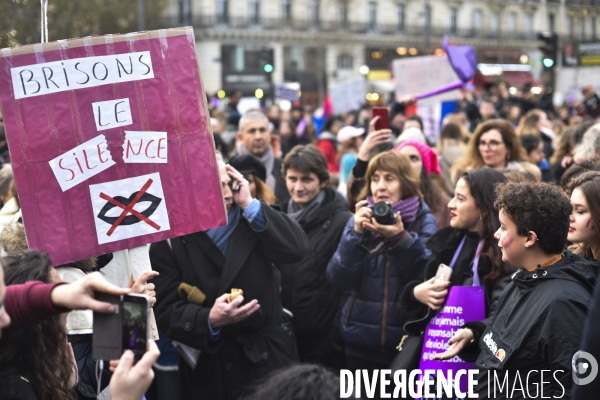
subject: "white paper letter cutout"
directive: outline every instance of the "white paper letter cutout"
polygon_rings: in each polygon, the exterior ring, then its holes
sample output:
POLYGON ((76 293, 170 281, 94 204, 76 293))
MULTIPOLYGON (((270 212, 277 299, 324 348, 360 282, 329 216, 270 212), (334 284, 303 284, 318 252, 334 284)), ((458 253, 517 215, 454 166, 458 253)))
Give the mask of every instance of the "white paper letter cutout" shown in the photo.
POLYGON ((126 135, 123 147, 123 161, 126 163, 167 163, 167 132, 139 131, 125 131, 126 135))
POLYGON ((114 165, 115 163, 108 149, 104 135, 100 135, 92 139, 61 155, 48 162, 63 192, 90 178, 114 165))
POLYGON ((146 175, 93 185, 89 185, 98 243, 102 244, 169 230, 170 226, 159 172, 146 175))
POLYGON ((121 99, 92 103, 93 110, 96 127, 98 131, 110 129, 133 124, 129 101, 128 97, 127 98, 121 99))

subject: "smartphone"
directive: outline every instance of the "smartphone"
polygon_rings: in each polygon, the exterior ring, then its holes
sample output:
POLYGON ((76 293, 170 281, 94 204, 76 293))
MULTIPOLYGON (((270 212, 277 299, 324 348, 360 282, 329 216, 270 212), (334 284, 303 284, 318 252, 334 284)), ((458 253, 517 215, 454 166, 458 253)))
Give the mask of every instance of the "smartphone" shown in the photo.
POLYGON ((95 293, 95 298, 101 301, 110 303, 115 306, 114 314, 93 313, 93 320, 92 355, 95 359, 110 360, 119 359, 125 350, 133 350, 135 357, 133 362, 138 362, 146 351, 149 332, 150 299, 147 295, 139 294, 132 294, 117 296, 100 293, 95 293))
POLYGON ((238 191, 240 188, 238 181, 232 178, 229 183, 229 185, 232 191, 238 191))
POLYGON ((437 283, 450 281, 450 280, 452 273, 452 268, 451 268, 445 264, 441 263, 439 266, 435 276, 435 282, 437 283))
POLYGON ((384 129, 388 129, 389 125, 388 124, 389 119, 388 115, 388 111, 387 107, 375 106, 372 110, 372 114, 373 118, 377 117, 378 116, 380 117, 378 121, 376 122, 375 129, 378 130, 384 129))

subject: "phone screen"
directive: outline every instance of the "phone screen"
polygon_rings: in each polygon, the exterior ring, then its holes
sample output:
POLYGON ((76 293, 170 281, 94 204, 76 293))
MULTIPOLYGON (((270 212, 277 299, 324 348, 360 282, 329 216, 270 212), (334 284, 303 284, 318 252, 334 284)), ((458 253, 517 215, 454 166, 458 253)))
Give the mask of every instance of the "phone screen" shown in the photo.
POLYGON ((136 362, 140 359, 146 351, 147 345, 147 328, 148 318, 147 313, 148 307, 146 298, 141 297, 125 296, 123 304, 123 314, 122 325, 123 333, 122 337, 123 351, 128 349, 134 352, 136 362))
POLYGON ((373 107, 372 112, 373 118, 377 116, 381 118, 376 122, 375 129, 378 130, 384 129, 388 129, 388 109, 385 107, 384 107, 377 106, 373 107))

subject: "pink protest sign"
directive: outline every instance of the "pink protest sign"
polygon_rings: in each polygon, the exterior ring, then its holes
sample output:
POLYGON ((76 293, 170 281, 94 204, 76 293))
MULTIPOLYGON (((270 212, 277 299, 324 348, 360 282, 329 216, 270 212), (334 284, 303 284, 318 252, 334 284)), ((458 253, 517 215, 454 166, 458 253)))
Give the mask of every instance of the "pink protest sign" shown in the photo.
POLYGON ((48 252, 56 265, 212 228, 227 223, 204 93, 196 58, 194 35, 191 28, 175 29, 69 40, 1 50, 0 59, 0 97, 14 173, 28 241, 30 248, 48 252))

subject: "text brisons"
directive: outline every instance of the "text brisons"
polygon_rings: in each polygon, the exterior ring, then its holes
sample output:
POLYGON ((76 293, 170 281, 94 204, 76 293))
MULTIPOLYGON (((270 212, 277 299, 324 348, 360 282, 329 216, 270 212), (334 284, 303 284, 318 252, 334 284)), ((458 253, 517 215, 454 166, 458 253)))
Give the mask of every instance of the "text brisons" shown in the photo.
POLYGON ((149 51, 71 59, 11 68, 11 75, 15 100, 19 99, 66 91, 124 82, 148 79, 154 78, 154 73, 151 58, 149 51))

